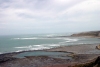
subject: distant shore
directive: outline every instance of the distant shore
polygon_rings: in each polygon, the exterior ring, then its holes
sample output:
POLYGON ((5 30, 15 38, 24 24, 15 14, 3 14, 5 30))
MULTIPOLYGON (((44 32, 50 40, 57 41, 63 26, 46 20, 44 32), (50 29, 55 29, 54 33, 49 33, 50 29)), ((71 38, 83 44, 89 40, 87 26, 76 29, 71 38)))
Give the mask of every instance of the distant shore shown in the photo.
POLYGON ((100 38, 100 31, 91 31, 87 32, 82 32, 70 35, 73 37, 96 37, 100 38))

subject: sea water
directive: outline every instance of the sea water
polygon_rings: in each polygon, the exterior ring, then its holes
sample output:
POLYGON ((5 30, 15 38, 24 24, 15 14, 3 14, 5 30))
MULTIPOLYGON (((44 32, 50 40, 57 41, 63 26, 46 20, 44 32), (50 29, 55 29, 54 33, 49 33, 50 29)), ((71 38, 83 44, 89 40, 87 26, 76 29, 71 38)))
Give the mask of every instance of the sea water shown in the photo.
POLYGON ((0 36, 0 54, 4 53, 15 52, 26 51, 31 50, 35 50, 48 49, 61 46, 75 45, 80 44, 96 44, 100 43, 100 39, 96 38, 92 38, 78 37, 63 37, 61 36, 66 36, 69 34, 36 34, 38 35, 32 34, 34 35, 14 35, 10 36, 12 35, 8 36, 0 36))
POLYGON ((62 52, 55 52, 43 51, 31 51, 33 52, 29 51, 31 52, 24 52, 19 54, 13 57, 22 58, 24 58, 26 56, 46 56, 56 58, 66 59, 70 59, 72 58, 67 56, 72 53, 62 52))

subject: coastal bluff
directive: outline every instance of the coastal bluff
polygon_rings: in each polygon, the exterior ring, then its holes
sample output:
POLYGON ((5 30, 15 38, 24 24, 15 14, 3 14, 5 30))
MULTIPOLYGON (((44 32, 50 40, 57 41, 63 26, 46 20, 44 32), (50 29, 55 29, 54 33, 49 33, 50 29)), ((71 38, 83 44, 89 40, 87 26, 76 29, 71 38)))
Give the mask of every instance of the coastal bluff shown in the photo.
POLYGON ((78 36, 82 37, 80 36, 92 37, 100 37, 100 31, 91 31, 87 32, 83 32, 70 35, 74 37, 80 37, 78 36))

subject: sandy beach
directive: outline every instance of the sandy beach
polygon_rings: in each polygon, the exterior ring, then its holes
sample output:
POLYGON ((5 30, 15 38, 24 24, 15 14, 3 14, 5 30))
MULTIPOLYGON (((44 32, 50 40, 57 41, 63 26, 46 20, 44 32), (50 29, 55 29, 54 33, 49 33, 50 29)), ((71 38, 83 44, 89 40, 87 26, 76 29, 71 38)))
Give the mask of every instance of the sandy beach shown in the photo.
MULTIPOLYGON (((97 57, 100 56, 100 50, 96 49, 96 46, 99 44, 81 44, 81 45, 65 46, 63 46, 59 47, 46 50, 40 50, 42 51, 57 52, 68 52, 71 54, 65 56, 68 57, 68 56, 72 58, 73 59, 67 59, 55 58, 47 56, 27 56, 24 58, 17 58, 13 56, 20 54, 20 53, 11 53, 0 55, 0 67, 64 67, 73 66, 77 64, 83 64, 91 62, 95 60, 96 60, 97 57)), ((22 53, 24 52, 20 52, 22 53)))

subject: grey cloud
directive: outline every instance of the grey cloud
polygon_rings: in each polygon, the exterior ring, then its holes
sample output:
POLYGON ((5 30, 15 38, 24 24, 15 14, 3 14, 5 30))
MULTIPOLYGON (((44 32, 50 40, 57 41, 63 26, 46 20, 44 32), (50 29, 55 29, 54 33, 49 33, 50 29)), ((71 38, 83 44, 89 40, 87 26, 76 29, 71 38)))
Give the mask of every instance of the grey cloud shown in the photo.
POLYGON ((37 18, 35 16, 23 13, 18 14, 19 17, 28 18, 34 18, 32 19, 37 18))
POLYGON ((0 0, 0 22, 4 23, 5 24, 0 24, 0 31, 2 31, 8 34, 14 34, 19 33, 14 30, 20 30, 19 34, 20 33, 25 33, 29 32, 33 33, 35 32, 30 32, 33 30, 38 33, 53 32, 65 32, 76 31, 95 30, 100 28, 99 23, 100 25, 100 18, 99 20, 100 15, 100 11, 99 7, 100 1, 98 0, 0 0), (9 30, 13 32, 11 33, 10 33, 6 30, 9 30), (62 1, 64 2, 59 2, 62 1), (88 27, 89 25, 89 29, 88 27), (85 25, 86 24, 88 25, 85 25), (44 31, 41 31, 42 30, 44 31))
POLYGON ((0 4, 4 3, 8 3, 13 1, 11 0, 0 0, 0 4))

